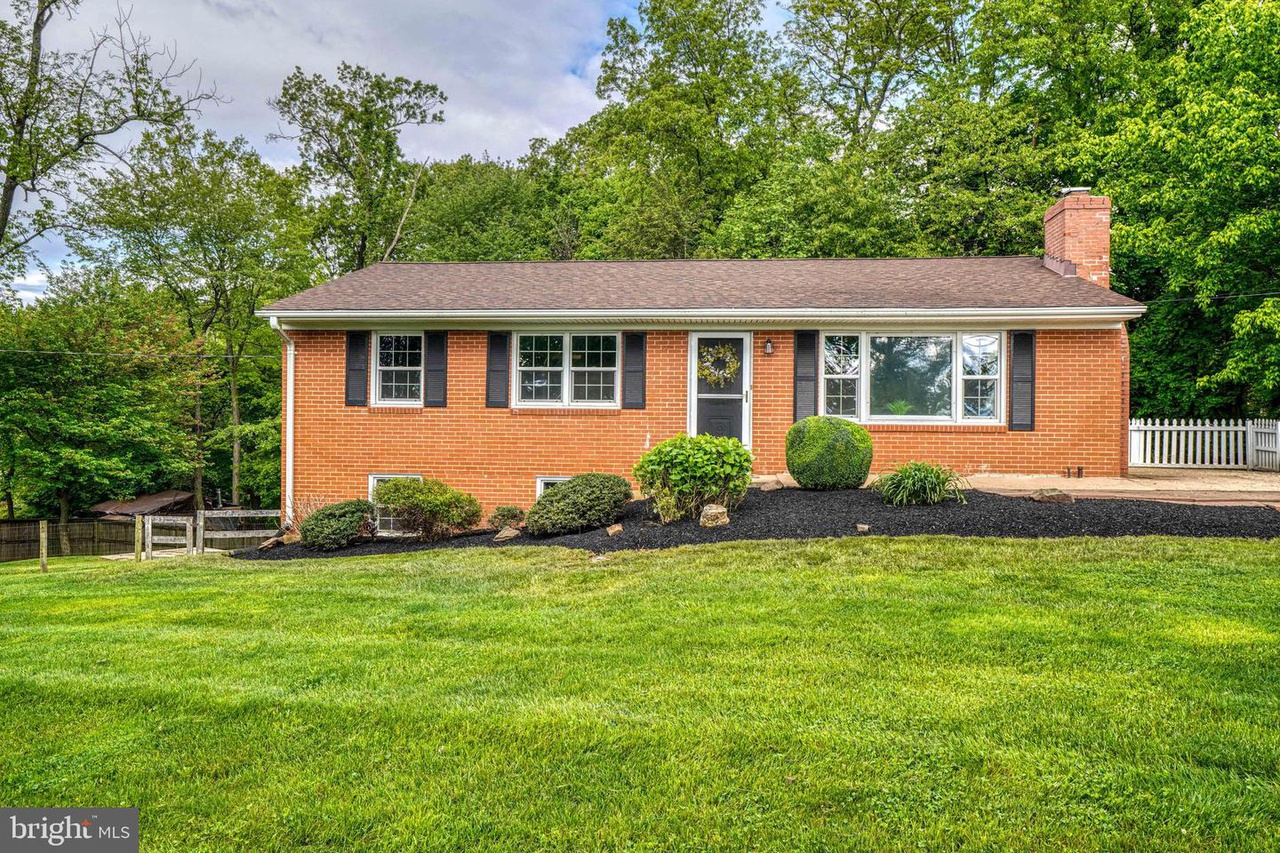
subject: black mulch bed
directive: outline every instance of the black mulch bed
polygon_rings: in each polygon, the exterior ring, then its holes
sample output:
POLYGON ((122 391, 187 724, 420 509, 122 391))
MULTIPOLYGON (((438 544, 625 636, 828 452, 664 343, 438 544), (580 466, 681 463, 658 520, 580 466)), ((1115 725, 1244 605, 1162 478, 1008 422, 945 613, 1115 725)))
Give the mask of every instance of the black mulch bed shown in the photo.
POLYGON ((974 491, 967 492, 968 504, 947 503, 936 507, 886 507, 876 493, 866 490, 839 492, 811 492, 791 489, 763 492, 752 489, 741 507, 731 513, 730 526, 703 530, 690 520, 661 526, 653 518, 646 500, 628 506, 621 534, 609 538, 604 530, 540 539, 524 535, 502 545, 493 542, 493 533, 468 534, 437 543, 425 544, 397 538, 378 539, 336 552, 319 552, 297 545, 237 552, 232 556, 249 559, 287 559, 307 557, 376 555, 438 548, 554 545, 597 552, 668 548, 682 545, 739 540, 821 538, 859 535, 855 525, 870 524, 870 535, 946 535, 1025 538, 1080 536, 1110 537, 1144 535, 1264 538, 1280 538, 1280 512, 1267 507, 1209 506, 1130 500, 1083 499, 1071 504, 1050 504, 974 491))

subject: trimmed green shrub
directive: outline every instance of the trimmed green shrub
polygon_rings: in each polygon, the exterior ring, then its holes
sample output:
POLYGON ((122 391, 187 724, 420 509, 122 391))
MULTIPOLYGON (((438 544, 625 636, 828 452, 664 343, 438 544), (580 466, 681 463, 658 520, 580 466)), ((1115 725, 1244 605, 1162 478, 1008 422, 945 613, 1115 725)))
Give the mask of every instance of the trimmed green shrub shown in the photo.
POLYGON ((536 536, 559 535, 603 527, 615 522, 622 516, 626 502, 632 498, 632 490, 627 480, 621 476, 599 473, 589 473, 576 476, 545 490, 528 512, 525 521, 526 530, 536 536))
POLYGON ((521 508, 511 505, 502 505, 495 508, 494 512, 488 517, 488 523, 491 528, 498 529, 517 526, 525 519, 525 512, 521 508))
POLYGON ((943 466, 919 462, 908 462, 894 470, 878 477, 871 487, 881 494, 886 503, 894 506, 938 504, 949 498, 954 499, 960 503, 967 503, 962 489, 965 485, 964 480, 952 469, 943 466))
POLYGON ((714 503, 732 509, 741 504, 751 483, 752 455, 737 438, 706 435, 691 436, 682 434, 658 444, 642 456, 632 470, 645 495, 653 499, 656 512, 663 524, 682 518, 695 518, 706 504, 714 503))
POLYGON ((371 533, 375 507, 367 500, 351 500, 321 507, 310 514, 302 522, 299 529, 302 544, 308 547, 326 551, 337 550, 348 546, 371 533))
POLYGON ((811 416, 798 421, 789 428, 786 439, 786 456, 787 470, 800 486, 806 489, 824 490, 861 488, 868 476, 873 453, 871 436, 865 428, 842 418, 831 416, 811 416))
POLYGON ((483 513, 477 499, 468 494, 454 489, 441 481, 430 479, 397 478, 382 482, 375 488, 374 499, 378 505, 387 507, 391 514, 402 520, 405 532, 409 532, 421 541, 435 541, 478 524, 483 513))

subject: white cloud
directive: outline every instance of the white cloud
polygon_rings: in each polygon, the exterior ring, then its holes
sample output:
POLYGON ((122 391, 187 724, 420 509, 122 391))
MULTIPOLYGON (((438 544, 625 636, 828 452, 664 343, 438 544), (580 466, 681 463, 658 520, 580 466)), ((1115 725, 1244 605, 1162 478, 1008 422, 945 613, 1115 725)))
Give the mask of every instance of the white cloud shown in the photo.
POLYGON ((32 304, 44 293, 48 283, 47 276, 42 272, 35 272, 27 275, 22 278, 12 282, 12 286, 23 304, 32 304))

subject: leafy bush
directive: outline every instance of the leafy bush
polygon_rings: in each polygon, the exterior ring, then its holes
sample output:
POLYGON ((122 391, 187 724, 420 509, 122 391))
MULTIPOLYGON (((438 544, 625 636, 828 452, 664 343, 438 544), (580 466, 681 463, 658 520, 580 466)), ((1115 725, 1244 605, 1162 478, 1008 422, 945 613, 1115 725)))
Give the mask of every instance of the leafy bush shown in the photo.
POLYGON ((786 436, 786 456, 787 470, 802 488, 819 490, 860 488, 866 481, 872 461, 872 439, 866 428, 842 418, 831 416, 813 416, 800 420, 791 426, 786 436))
POLYGON ((881 493, 886 503, 894 506, 938 504, 950 497, 963 504, 967 501, 962 490, 965 485, 964 480, 952 469, 942 466, 918 462, 908 462, 893 471, 880 476, 871 487, 881 493))
POLYGON ((382 482, 375 488, 374 497, 376 503, 387 508, 395 516, 402 520, 405 529, 422 541, 435 541, 446 537, 455 532, 473 527, 480 521, 482 514, 480 505, 472 495, 453 489, 441 481, 429 479, 396 478, 382 482))
POLYGON ((751 482, 752 455, 737 438, 706 435, 689 436, 682 434, 658 444, 642 456, 633 469, 633 473, 645 494, 653 499, 656 512, 663 523, 697 516, 706 504, 715 503, 733 509, 741 503, 751 482))
POLYGON ((370 533, 372 528, 371 521, 375 512, 373 504, 365 500, 349 500, 314 509, 302 522, 299 531, 303 546, 329 551, 347 547, 370 533))
POLYGON ((488 517, 488 523, 491 528, 498 529, 517 526, 525 519, 525 513, 521 508, 511 505, 502 505, 495 508, 494 512, 488 517))
POLYGON ((530 509, 526 518, 526 529, 534 536, 559 535, 603 527, 613 523, 621 517, 626 503, 632 496, 631 486, 625 478, 615 475, 596 473, 589 473, 573 477, 546 490, 530 509))

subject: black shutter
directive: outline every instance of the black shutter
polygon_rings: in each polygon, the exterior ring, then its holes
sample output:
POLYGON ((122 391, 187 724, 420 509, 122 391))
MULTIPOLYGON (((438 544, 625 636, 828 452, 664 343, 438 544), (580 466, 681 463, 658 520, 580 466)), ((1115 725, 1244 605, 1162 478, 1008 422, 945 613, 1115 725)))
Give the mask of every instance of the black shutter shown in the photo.
POLYGON ((1035 427, 1035 354, 1036 333, 1032 331, 1010 332, 1010 378, 1009 429, 1017 431, 1033 431, 1035 427))
POLYGON ((424 335, 425 390, 424 397, 424 407, 445 407, 447 403, 447 349, 448 333, 427 331, 424 335))
POLYGON ((366 406, 368 399, 369 367, 369 349, 370 333, 366 331, 349 331, 347 335, 345 385, 345 405, 350 406, 366 406))
POLYGON ((646 402, 646 353, 647 337, 645 333, 625 333, 623 339, 622 409, 644 409, 646 402))
POLYGON ((794 358, 794 421, 818 414, 818 331, 797 331, 795 335, 794 358))
POLYGON ((511 334, 506 332, 490 332, 488 340, 486 398, 486 406, 504 408, 508 406, 510 378, 510 348, 511 334))

